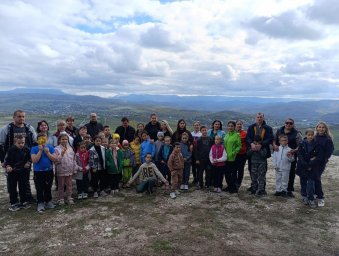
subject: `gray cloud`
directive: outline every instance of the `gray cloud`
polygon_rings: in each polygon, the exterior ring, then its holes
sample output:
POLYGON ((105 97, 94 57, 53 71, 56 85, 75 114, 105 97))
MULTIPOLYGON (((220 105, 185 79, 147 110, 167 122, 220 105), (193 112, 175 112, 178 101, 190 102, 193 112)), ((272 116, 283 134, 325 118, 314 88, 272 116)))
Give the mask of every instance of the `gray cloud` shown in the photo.
POLYGON ((306 13, 310 18, 318 20, 324 23, 330 24, 339 25, 339 1, 335 0, 317 0, 316 2, 307 9, 306 13))

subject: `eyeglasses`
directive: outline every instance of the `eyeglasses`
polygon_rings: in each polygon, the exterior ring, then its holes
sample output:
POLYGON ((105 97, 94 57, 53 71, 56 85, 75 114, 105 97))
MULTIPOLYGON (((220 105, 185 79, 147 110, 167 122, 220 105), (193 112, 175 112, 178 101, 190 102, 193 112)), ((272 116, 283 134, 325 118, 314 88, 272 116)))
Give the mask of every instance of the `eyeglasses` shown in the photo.
POLYGON ((286 125, 293 125, 295 123, 291 122, 285 122, 286 125))

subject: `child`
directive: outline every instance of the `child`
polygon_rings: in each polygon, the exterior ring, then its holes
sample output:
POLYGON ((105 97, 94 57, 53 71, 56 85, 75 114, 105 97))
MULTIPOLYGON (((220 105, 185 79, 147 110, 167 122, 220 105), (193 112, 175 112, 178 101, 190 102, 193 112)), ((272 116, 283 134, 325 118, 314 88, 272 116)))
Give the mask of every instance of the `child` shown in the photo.
POLYGON ((181 147, 179 142, 174 143, 174 148, 172 153, 169 158, 168 163, 168 167, 170 171, 171 175, 172 188, 172 192, 170 194, 171 199, 175 199, 178 194, 181 194, 178 190, 179 186, 180 183, 181 185, 182 180, 184 165, 184 159, 181 153, 181 147))
POLYGON ((77 165, 81 167, 75 176, 77 189, 78 193, 78 199, 87 199, 88 197, 89 177, 89 168, 90 170, 89 163, 89 153, 86 147, 86 146, 85 142, 81 142, 80 141, 78 153, 77 151, 76 156, 77 165))
POLYGON ((201 126, 200 130, 202 134, 200 138, 197 141, 195 152, 195 155, 196 163, 198 166, 198 179, 197 188, 202 190, 203 186, 203 176, 205 170, 205 186, 208 188, 212 184, 211 163, 210 165, 209 154, 210 150, 213 144, 214 143, 212 138, 207 135, 207 130, 206 126, 201 126))
POLYGON ((254 138, 253 143, 256 147, 255 146, 256 149, 249 148, 247 153, 251 160, 251 178, 252 182, 251 189, 252 187, 251 193, 254 194, 259 197, 265 195, 266 195, 265 189, 266 179, 266 171, 267 173, 266 164, 266 150, 262 145, 262 140, 260 135, 255 135, 254 138))
POLYGON ((104 128, 103 132, 105 137, 108 141, 111 141, 112 140, 112 136, 110 132, 110 127, 107 125, 106 125, 102 128, 104 128))
POLYGON ((123 140, 122 144, 123 144, 122 152, 123 154, 123 175, 122 177, 123 187, 127 186, 125 184, 129 181, 132 176, 132 170, 135 165, 135 157, 132 150, 129 146, 129 142, 127 140, 123 140))
POLYGON ((306 137, 303 141, 298 148, 298 157, 296 173, 300 177, 301 193, 304 203, 309 205, 310 207, 314 208, 317 206, 314 200, 315 188, 315 180, 319 179, 319 175, 318 175, 322 157, 323 157, 322 151, 320 145, 315 141, 314 136, 314 131, 311 129, 307 129, 305 133, 306 137))
POLYGON ((61 132, 58 138, 58 145, 55 150, 57 156, 57 160, 55 164, 56 168, 56 176, 58 180, 58 201, 59 205, 64 205, 65 201, 64 200, 65 196, 66 196, 68 204, 74 204, 74 201, 72 197, 72 176, 80 167, 77 166, 75 159, 75 155, 73 149, 69 145, 69 137, 66 132, 61 132), (64 189, 66 189, 66 193, 64 193, 64 189))
POLYGON ((162 174, 169 182, 170 183, 171 178, 167 163, 170 156, 173 150, 173 146, 171 144, 171 137, 167 136, 166 136, 164 140, 164 146, 163 144, 159 152, 158 157, 160 168, 160 170, 162 174))
POLYGON ((191 160, 193 148, 193 144, 190 144, 189 141, 189 136, 185 131, 181 136, 181 140, 180 144, 181 150, 181 154, 183 155, 184 159, 184 164, 183 175, 182 184, 180 185, 180 189, 184 190, 188 190, 188 186, 190 174, 191 160))
POLYGON ((116 145, 120 148, 118 149, 122 149, 122 145, 120 143, 120 135, 117 133, 113 133, 112 138, 113 142, 117 144, 116 145))
POLYGON ((51 189, 53 181, 54 176, 53 169, 53 164, 56 160, 55 150, 53 146, 46 143, 48 139, 47 135, 44 133, 39 133, 37 136, 38 146, 32 147, 31 152, 31 158, 33 163, 34 175, 34 179, 37 195, 37 209, 38 213, 42 213, 46 209, 54 208, 55 206, 52 202, 52 198, 51 189))
POLYGON ((77 151, 78 153, 79 145, 84 139, 85 135, 87 135, 87 127, 85 126, 81 126, 79 129, 78 133, 79 133, 75 138, 73 143, 73 147, 76 153, 77 151))
POLYGON ((122 177, 123 165, 124 160, 122 151, 119 148, 116 142, 112 141, 110 143, 110 148, 106 151, 105 156, 106 160, 107 170, 108 179, 112 195, 119 192, 119 183, 122 177))
POLYGON ((140 157, 142 164, 145 160, 145 158, 147 153, 151 153, 153 158, 155 154, 155 148, 154 141, 150 139, 146 131, 143 131, 141 135, 142 137, 142 142, 140 148, 140 157))
POLYGON ((134 139, 131 143, 130 146, 134 154, 135 160, 135 165, 132 171, 132 177, 136 173, 139 168, 141 164, 140 157, 140 138, 137 136, 136 135, 134 139))
POLYGON ((104 137, 102 139, 102 144, 101 145, 107 150, 109 147, 109 142, 108 138, 104 137))
POLYGON ((91 172, 91 184, 94 191, 93 197, 98 199, 98 193, 99 191, 101 196, 105 196, 107 195, 104 190, 105 188, 105 149, 101 144, 102 140, 98 135, 94 137, 94 145, 90 148, 89 153, 89 165, 91 172))
POLYGON ((157 177, 164 182, 167 186, 169 185, 168 181, 164 178, 153 162, 152 164, 152 154, 147 152, 144 162, 139 168, 135 175, 132 177, 128 183, 128 185, 131 185, 138 177, 140 182, 137 186, 136 189, 137 194, 138 193, 142 193, 147 190, 149 194, 153 193, 153 187, 156 185, 157 177))
POLYGON ((29 203, 27 201, 26 193, 27 179, 26 177, 30 170, 31 164, 31 160, 30 151, 26 145, 25 147, 25 137, 19 134, 14 136, 14 146, 10 147, 7 153, 4 163, 7 174, 8 190, 10 198, 10 203, 11 205, 8 210, 11 211, 16 211, 22 209, 26 209, 30 207, 29 203), (17 186, 19 186, 19 190, 20 204, 18 204, 18 197, 17 186))
POLYGON ((91 137, 89 134, 86 134, 83 138, 83 140, 86 146, 87 150, 89 150, 93 145, 91 137))
POLYGON ((215 142, 214 146, 213 144, 209 153, 209 158, 212 165, 213 178, 214 192, 219 193, 223 190, 222 189, 223 174, 225 171, 225 161, 227 160, 227 156, 226 151, 223 144, 223 140, 221 136, 217 135, 215 137, 215 142))
POLYGON ((160 132, 157 133, 157 136, 158 140, 154 142, 155 146, 155 162, 158 168, 159 168, 158 161, 159 163, 158 156, 161 146, 164 144, 164 133, 160 131, 160 132))
POLYGON ((278 151, 274 151, 273 156, 273 165, 276 171, 276 191, 274 195, 276 196, 280 196, 287 197, 287 190, 291 166, 291 162, 295 161, 294 160, 294 157, 292 152, 290 151, 292 150, 288 145, 288 139, 287 135, 280 135, 279 138, 279 143, 280 145, 278 151))

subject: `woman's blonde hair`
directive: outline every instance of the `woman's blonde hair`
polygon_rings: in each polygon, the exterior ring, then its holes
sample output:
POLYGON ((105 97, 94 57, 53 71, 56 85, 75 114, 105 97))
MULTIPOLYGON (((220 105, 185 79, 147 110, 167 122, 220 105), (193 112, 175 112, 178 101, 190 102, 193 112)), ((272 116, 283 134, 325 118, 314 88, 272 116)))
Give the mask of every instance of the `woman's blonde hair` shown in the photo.
POLYGON ((166 121, 168 120, 162 120, 161 123, 164 123, 166 126, 167 131, 169 132, 171 136, 173 135, 173 131, 170 126, 168 122, 166 121))
POLYGON ((319 121, 316 126, 315 129, 315 135, 316 135, 320 134, 317 132, 317 129, 319 125, 323 125, 325 128, 325 135, 331 138, 332 139, 333 139, 333 135, 331 133, 327 124, 323 121, 319 121))

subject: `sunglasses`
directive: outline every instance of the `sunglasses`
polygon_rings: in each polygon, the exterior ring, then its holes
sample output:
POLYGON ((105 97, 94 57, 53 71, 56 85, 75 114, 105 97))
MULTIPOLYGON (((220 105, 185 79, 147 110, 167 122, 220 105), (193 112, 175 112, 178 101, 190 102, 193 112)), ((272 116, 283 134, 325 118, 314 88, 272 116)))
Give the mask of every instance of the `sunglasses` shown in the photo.
POLYGON ((285 122, 286 125, 293 125, 295 123, 291 122, 285 122))

